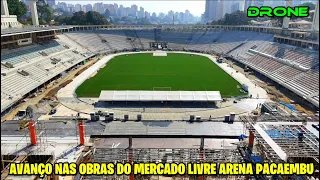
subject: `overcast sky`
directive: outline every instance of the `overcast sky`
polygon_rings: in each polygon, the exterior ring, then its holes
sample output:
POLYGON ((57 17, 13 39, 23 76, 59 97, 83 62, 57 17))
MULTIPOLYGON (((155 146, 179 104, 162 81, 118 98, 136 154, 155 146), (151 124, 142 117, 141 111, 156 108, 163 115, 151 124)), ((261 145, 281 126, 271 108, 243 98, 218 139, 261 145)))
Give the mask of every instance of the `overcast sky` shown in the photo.
POLYGON ((145 11, 151 12, 155 12, 157 13, 162 12, 166 14, 168 11, 172 10, 176 12, 184 12, 186 9, 190 11, 193 15, 200 16, 205 10, 205 0, 189 0, 185 1, 181 0, 179 1, 165 0, 157 1, 153 0, 151 1, 143 0, 145 1, 124 0, 102 0, 98 1, 94 0, 59 0, 56 2, 65 2, 69 4, 89 4, 89 3, 93 4, 97 2, 102 2, 106 4, 110 4, 117 3, 118 5, 122 5, 126 7, 130 7, 133 4, 135 4, 140 7, 140 6, 144 7, 145 11))

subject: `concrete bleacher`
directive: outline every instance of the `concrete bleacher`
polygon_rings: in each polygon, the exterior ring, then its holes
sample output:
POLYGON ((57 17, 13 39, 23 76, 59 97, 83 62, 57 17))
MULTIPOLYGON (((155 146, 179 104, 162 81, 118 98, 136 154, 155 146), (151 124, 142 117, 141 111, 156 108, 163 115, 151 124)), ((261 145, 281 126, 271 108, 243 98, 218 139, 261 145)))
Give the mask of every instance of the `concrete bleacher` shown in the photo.
POLYGON ((73 48, 85 56, 90 56, 94 54, 94 53, 91 52, 91 51, 80 44, 73 40, 65 34, 57 34, 57 38, 59 38, 55 40, 61 43, 63 43, 73 48))
POLYGON ((154 32, 151 30, 138 30, 136 31, 139 38, 140 38, 141 42, 143 45, 144 49, 150 49, 150 44, 148 43, 153 42, 155 42, 154 36, 154 32))
MULTIPOLYGON (((200 51, 211 51, 211 47, 213 40, 217 39, 220 33, 220 31, 208 30, 197 40, 198 41, 194 44, 190 44, 188 45, 188 49, 200 51)), ((195 36, 196 38, 198 37, 196 36, 195 36)))
POLYGON ((300 77, 288 82, 289 85, 302 92, 303 94, 308 95, 309 95, 315 92, 319 91, 319 67, 315 68, 317 69, 312 69, 300 76, 300 77))
POLYGON ((103 43, 100 37, 92 31, 83 31, 79 32, 75 32, 65 33, 65 35, 71 39, 79 44, 80 44, 85 48, 91 51, 92 52, 101 52, 110 50, 105 43, 103 43))
POLYGON ((96 33, 98 33, 101 37, 105 39, 114 50, 133 49, 132 45, 127 41, 127 38, 124 32, 125 31, 119 30, 97 30, 96 33))
POLYGON ((259 33, 258 34, 254 36, 250 39, 249 39, 241 46, 228 53, 228 55, 232 56, 233 57, 238 57, 238 55, 242 55, 242 57, 249 58, 250 56, 246 54, 247 51, 253 47, 262 47, 269 42, 271 42, 273 39, 273 35, 269 34, 259 33))
POLYGON ((293 63, 298 64, 306 68, 312 68, 315 64, 319 62, 319 57, 317 53, 299 49, 297 49, 294 47, 288 47, 288 46, 275 43, 268 43, 270 44, 266 44, 262 47, 257 48, 256 50, 263 53, 268 54, 275 57, 280 58, 293 63))
POLYGON ((178 30, 174 31, 170 30, 163 30, 161 33, 161 40, 164 42, 168 42, 169 46, 169 48, 174 49, 180 49, 182 50, 185 46, 186 48, 188 41, 189 36, 190 38, 190 32, 183 30, 178 30))
POLYGON ((298 75, 302 73, 301 71, 292 67, 288 66, 282 66, 282 67, 276 70, 272 75, 273 76, 279 81, 283 82, 287 82, 291 80, 297 76, 298 75))
POLYGON ((40 44, 33 44, 33 45, 15 49, 1 53, 1 62, 6 62, 10 63, 14 65, 26 61, 31 62, 29 61, 42 56, 44 56, 38 52, 43 52, 49 55, 50 54, 61 51, 66 49, 66 48, 56 41, 52 41, 40 44))
POLYGON ((26 91, 30 91, 37 87, 37 82, 29 77, 23 76, 17 73, 15 73, 6 77, 1 80, 1 86, 5 87, 11 92, 6 92, 8 93, 16 95, 23 95, 26 91))
POLYGON ((66 46, 61 42, 53 40, 52 41, 39 44, 28 47, 19 48, 14 50, 7 50, 5 55, 11 54, 12 59, 21 59, 21 56, 30 58, 27 60, 22 60, 18 63, 15 63, 13 68, 8 68, 1 64, 1 113, 23 97, 30 92, 56 76, 75 65, 86 59, 90 52, 80 48, 81 52, 76 53, 74 47, 66 46), (25 53, 28 52, 36 53, 35 49, 42 52, 46 53, 46 57, 40 54, 36 56, 31 56, 30 53, 25 53), (58 61, 53 64, 52 58, 58 59, 58 61), (17 53, 20 49, 24 52, 17 53))
POLYGON ((246 64, 249 65, 259 71, 263 73, 269 74, 272 73, 283 66, 284 65, 278 62, 263 56, 257 54, 247 59, 246 60, 246 64))
POLYGON ((234 31, 221 31, 218 38, 214 40, 213 44, 211 47, 214 52, 217 52, 225 54, 232 50, 238 46, 242 44, 249 39, 250 39, 258 34, 256 32, 252 32, 234 31))

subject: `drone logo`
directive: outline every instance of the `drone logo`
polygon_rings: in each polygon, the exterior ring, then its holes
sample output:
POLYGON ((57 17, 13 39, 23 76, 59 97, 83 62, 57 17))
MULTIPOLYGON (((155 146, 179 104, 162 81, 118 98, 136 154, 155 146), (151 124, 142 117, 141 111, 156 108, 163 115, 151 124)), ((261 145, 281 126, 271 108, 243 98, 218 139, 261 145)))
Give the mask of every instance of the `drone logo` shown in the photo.
POLYGON ((267 6, 256 7, 254 6, 250 6, 247 11, 247 16, 250 17, 262 17, 266 16, 271 17, 293 17, 291 16, 298 17, 308 17, 309 15, 309 8, 310 7, 306 6, 288 7, 280 6, 274 8, 267 6))

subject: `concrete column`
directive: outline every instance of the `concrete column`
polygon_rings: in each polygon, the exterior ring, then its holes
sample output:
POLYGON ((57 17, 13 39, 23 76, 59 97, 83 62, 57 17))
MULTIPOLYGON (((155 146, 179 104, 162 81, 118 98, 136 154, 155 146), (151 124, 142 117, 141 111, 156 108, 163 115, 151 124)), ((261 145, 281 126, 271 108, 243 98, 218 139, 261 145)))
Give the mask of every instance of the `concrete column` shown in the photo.
MULTIPOLYGON (((283 22, 282 28, 286 29, 290 28, 289 27, 290 18, 288 17, 284 17, 283 22)), ((288 7, 292 6, 292 0, 286 0, 286 7, 288 7)))
POLYGON ((7 0, 1 0, 1 15, 9 16, 9 12, 8 7, 7 0))
POLYGON ((34 26, 38 26, 39 24, 38 15, 37 11, 36 0, 30 0, 30 4, 31 12, 32 22, 34 26))
POLYGON ((319 2, 318 0, 316 5, 313 19, 312 30, 317 31, 319 31, 319 2))

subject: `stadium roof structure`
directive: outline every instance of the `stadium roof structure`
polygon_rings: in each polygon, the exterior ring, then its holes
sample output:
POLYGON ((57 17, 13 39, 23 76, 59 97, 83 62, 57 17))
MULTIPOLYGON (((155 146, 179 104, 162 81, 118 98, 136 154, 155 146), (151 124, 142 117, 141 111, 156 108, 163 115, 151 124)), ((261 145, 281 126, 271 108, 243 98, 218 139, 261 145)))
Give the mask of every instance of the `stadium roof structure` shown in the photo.
POLYGON ((55 26, 39 27, 35 27, 29 26, 31 27, 15 28, 1 29, 1 37, 5 36, 9 36, 13 35, 29 33, 38 32, 48 31, 59 30, 66 29, 70 29, 73 27, 71 26, 55 26))
POLYGON ((222 101, 222 99, 221 95, 219 91, 119 91, 105 90, 100 93, 99 101, 174 101, 179 102, 183 101, 187 102, 188 101, 209 102, 213 102, 222 101))

